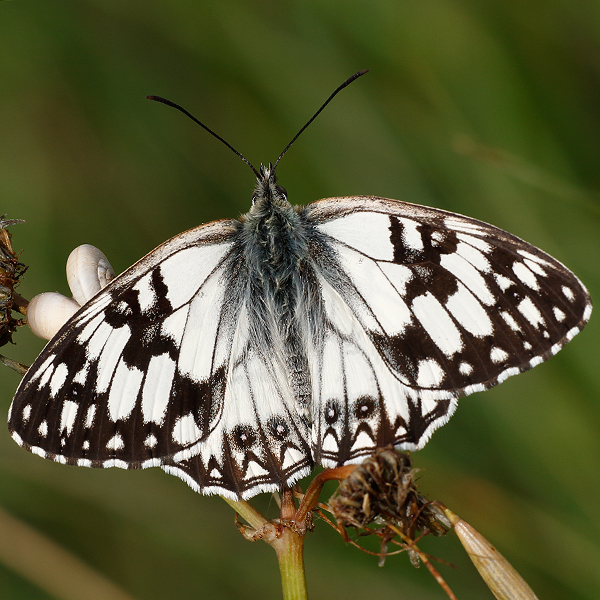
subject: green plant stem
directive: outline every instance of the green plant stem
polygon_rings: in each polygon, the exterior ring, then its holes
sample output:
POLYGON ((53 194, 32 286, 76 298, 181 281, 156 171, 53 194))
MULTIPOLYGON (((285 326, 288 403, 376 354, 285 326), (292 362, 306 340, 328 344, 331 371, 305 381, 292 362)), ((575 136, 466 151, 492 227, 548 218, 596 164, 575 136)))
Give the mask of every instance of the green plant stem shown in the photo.
POLYGON ((350 475, 357 465, 350 465, 333 469, 327 469, 313 480, 297 510, 292 491, 288 489, 282 491, 280 520, 269 522, 248 503, 241 500, 239 501, 223 498, 255 531, 248 534, 242 531, 247 539, 254 540, 261 539, 273 547, 278 559, 284 600, 307 600, 307 592, 303 552, 309 514, 317 505, 320 492, 325 482, 332 479, 342 480, 350 475))
POLYGON ((279 564, 282 585, 283 597, 284 600, 307 600, 307 593, 303 553, 304 545, 304 535, 300 535, 288 527, 284 527, 281 536, 271 544, 276 552, 279 564))
POLYGON ((253 507, 247 502, 242 500, 238 501, 222 497, 253 529, 254 533, 244 534, 247 539, 254 540, 261 539, 273 547, 277 555, 280 571, 284 600, 307 600, 307 594, 303 554, 305 529, 295 527, 296 508, 291 490, 283 490, 282 497, 280 521, 269 522, 253 507))
POLYGON ((305 534, 309 527, 309 515, 318 503, 319 495, 325 482, 332 479, 342 480, 350 475, 357 465, 350 465, 333 469, 327 469, 315 478, 309 487, 298 509, 296 507, 292 491, 288 489, 282 490, 280 519, 269 522, 246 501, 223 498, 250 526, 254 531, 248 532, 241 528, 241 533, 248 539, 254 541, 260 539, 272 546, 276 552, 280 570, 284 600, 307 600, 307 593, 303 553, 305 534))
MULTIPOLYGON (((284 600, 307 600, 307 593, 303 553, 305 532, 299 533, 288 527, 284 526, 281 530, 281 534, 270 542, 276 552, 279 564, 284 600)), ((296 508, 291 490, 284 490, 282 494, 281 517, 282 521, 293 520, 296 514, 296 508)))
POLYGON ((22 364, 0 354, 0 363, 12 369, 22 376, 27 372, 28 368, 26 365, 22 364))
POLYGON ((247 502, 243 500, 238 501, 222 496, 223 500, 229 504, 250 526, 256 530, 260 530, 267 524, 267 520, 251 505, 247 502))

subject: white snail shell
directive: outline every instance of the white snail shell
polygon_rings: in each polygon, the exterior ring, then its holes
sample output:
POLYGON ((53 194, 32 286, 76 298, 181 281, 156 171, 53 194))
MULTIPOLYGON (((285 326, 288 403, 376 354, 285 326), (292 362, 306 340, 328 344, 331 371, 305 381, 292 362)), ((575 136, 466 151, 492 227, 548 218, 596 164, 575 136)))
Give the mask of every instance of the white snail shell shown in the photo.
POLYGON ((72 251, 67 261, 67 280, 74 299, 81 306, 85 304, 93 297, 115 277, 114 271, 105 255, 97 248, 89 244, 83 244, 72 251))
POLYGON ((115 277, 114 271, 105 255, 97 248, 88 244, 84 244, 72 251, 67 262, 67 280, 74 298, 69 298, 57 292, 46 292, 33 297, 27 308, 27 317, 29 325, 34 334, 49 341, 75 313, 115 277))
POLYGON ((35 335, 44 339, 49 340, 55 335, 66 321, 71 318, 80 307, 78 303, 73 299, 56 292, 45 292, 34 297, 29 303, 27 310, 27 318, 28 324, 35 335))

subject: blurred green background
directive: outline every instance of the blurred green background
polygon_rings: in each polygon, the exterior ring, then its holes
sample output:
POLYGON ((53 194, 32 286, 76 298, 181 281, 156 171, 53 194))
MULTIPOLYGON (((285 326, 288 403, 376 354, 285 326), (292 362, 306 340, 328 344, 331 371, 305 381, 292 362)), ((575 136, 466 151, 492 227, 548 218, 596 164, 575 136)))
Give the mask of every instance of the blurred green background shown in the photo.
MULTIPOLYGON (((328 196, 365 194, 385 196, 448 209, 491 222, 538 245, 568 265, 598 299, 600 290, 600 3, 581 0, 444 0, 355 2, 347 0, 244 1, 18 0, 0 2, 0 211, 28 222, 12 228, 14 245, 30 268, 19 291, 28 298, 44 290, 67 292, 63 266, 71 249, 84 242, 100 246, 119 272, 169 237, 204 222, 243 213, 249 208, 254 176, 232 153, 176 111, 144 99, 147 94, 162 95, 185 106, 255 163, 271 161, 337 85, 360 68, 372 71, 341 94, 298 141, 277 170, 292 203, 304 204, 328 196)), ((455 416, 413 460, 422 471, 421 491, 443 502, 485 534, 525 577, 542 600, 600 598, 600 484, 599 319, 593 316, 590 325, 558 357, 488 392, 463 399, 455 416)), ((138 472, 68 468, 23 452, 4 432, 0 442, 0 548, 0 598, 58 599, 32 581, 33 572, 50 558, 8 527, 9 515, 61 546, 133 598, 280 598, 280 586, 274 552, 264 544, 244 541, 236 530, 231 509, 220 499, 198 496, 181 481, 156 469, 138 472), (32 560, 17 568, 10 561, 22 541, 32 560)), ((321 521, 307 539, 306 560, 311 599, 384 598, 441 599, 446 597, 424 568, 413 570, 406 556, 393 557, 380 569, 376 560, 348 546, 321 521)), ((491 598, 453 534, 442 540, 426 539, 422 549, 459 567, 438 566, 460 600, 491 598)), ((44 345, 24 329, 2 353, 29 364, 44 345)), ((0 372, 0 402, 5 415, 19 377, 4 367, 0 372)), ((254 503, 272 517, 277 513, 273 500, 261 495, 254 503)))

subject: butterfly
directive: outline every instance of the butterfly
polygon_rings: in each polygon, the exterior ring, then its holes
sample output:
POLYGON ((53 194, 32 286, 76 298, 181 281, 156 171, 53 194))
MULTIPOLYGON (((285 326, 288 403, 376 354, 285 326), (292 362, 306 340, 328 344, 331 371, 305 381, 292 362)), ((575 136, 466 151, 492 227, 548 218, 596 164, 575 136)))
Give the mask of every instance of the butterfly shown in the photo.
MULTIPOLYGON (((50 341, 22 379, 10 409, 9 426, 13 439, 26 449, 57 462, 92 467, 143 468, 157 466, 185 480, 196 492, 241 498, 289 487, 318 465, 329 467, 361 461, 377 448, 391 444, 401 449, 419 450, 456 409, 457 398, 489 388, 550 358, 580 331, 592 312, 589 294, 578 278, 554 258, 524 241, 487 223, 446 211, 379 197, 364 196, 327 198, 302 207, 292 207, 274 172, 277 163, 255 170, 257 182, 249 212, 239 219, 221 220, 196 227, 164 243, 112 281, 76 313, 50 341)), ((334 92, 313 119, 339 90, 363 72, 358 73, 334 92)))

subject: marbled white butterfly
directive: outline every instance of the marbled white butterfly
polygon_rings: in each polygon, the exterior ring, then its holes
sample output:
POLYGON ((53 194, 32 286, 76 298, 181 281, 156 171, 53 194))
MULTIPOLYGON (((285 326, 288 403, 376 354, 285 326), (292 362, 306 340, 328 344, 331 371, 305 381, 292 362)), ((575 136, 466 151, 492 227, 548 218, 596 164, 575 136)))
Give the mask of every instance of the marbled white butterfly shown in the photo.
MULTIPOLYGON (((421 449, 435 429, 448 422, 459 397, 486 389, 551 357, 579 332, 591 314, 591 301, 583 284, 558 261, 515 236, 477 220, 441 210, 378 197, 340 197, 321 200, 304 207, 291 207, 285 190, 276 183, 277 163, 255 170, 257 181, 250 211, 238 220, 223 220, 199 226, 168 240, 111 282, 69 320, 43 350, 21 382, 10 410, 9 425, 14 441, 36 454, 63 463, 94 467, 143 468, 157 466, 182 478, 198 492, 245 498, 291 485, 319 464, 328 467, 360 461, 377 447, 393 444, 402 449, 421 449)), ((341 85, 315 115, 346 85, 362 72, 341 85)))

